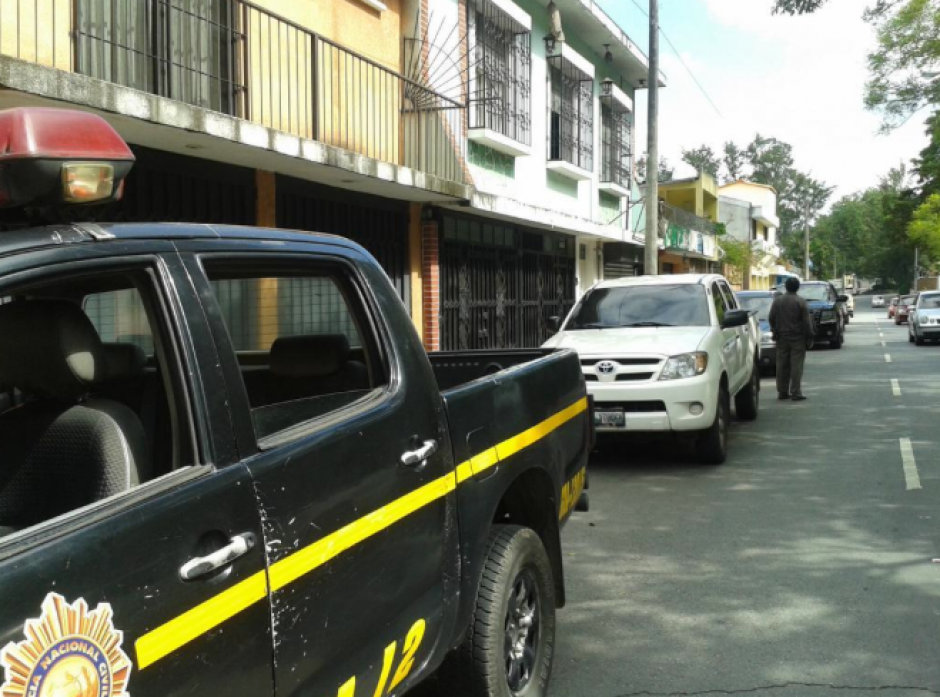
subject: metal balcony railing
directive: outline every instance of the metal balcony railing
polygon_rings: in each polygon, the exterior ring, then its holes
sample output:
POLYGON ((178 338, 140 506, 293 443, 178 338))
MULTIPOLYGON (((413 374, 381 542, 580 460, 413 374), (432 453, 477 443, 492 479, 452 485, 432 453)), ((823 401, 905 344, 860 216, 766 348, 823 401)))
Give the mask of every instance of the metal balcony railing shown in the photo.
POLYGON ((300 137, 315 140, 379 160, 406 166, 452 181, 465 182, 465 105, 246 0, 0 0, 0 53, 50 67, 75 72, 238 117, 300 137))
POLYGON ((706 234, 715 235, 717 231, 715 223, 707 219, 665 203, 661 203, 663 215, 666 220, 689 230, 706 234))

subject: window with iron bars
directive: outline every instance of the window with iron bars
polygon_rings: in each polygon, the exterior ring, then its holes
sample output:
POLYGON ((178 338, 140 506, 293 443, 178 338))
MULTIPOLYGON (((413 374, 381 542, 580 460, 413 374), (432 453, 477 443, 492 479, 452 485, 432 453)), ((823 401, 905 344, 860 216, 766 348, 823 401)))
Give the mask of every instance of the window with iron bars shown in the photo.
POLYGON ((490 0, 476 0, 468 4, 470 43, 472 47, 471 71, 472 75, 469 105, 469 128, 487 128, 527 146, 531 144, 531 118, 530 111, 531 79, 531 33, 490 0))
POLYGON ((612 183, 629 189, 631 185, 630 177, 632 170, 632 138, 633 118, 631 112, 613 99, 601 97, 602 130, 601 141, 602 148, 601 159, 601 183, 612 183))
POLYGON ((564 161, 588 171, 593 171, 593 79, 561 56, 548 58, 549 66, 550 97, 549 101, 548 156, 549 161, 564 161))
POLYGON ((236 115, 241 115, 240 101, 244 91, 237 62, 239 46, 243 45, 244 34, 238 28, 237 0, 76 0, 77 71, 95 78, 156 94, 215 111, 236 115))

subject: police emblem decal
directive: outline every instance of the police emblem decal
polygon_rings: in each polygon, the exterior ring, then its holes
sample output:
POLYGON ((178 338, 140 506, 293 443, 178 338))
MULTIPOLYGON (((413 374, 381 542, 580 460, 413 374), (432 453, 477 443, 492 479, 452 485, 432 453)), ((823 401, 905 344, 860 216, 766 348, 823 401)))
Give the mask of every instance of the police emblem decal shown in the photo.
POLYGON ((95 610, 90 611, 85 600, 80 598, 70 605, 60 594, 49 593, 42 604, 42 615, 37 619, 27 620, 24 629, 24 641, 8 643, 0 653, 0 664, 4 669, 4 682, 0 688, 0 695, 21 697, 130 697, 126 691, 131 669, 131 661, 121 648, 124 633, 115 629, 112 621, 113 613, 109 603, 99 603, 95 610))

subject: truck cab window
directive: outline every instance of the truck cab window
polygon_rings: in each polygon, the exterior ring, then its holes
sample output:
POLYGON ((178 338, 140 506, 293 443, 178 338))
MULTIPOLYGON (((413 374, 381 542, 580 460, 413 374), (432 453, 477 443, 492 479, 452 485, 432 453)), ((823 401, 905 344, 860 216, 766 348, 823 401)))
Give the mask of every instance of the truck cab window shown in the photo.
POLYGON ((246 275, 210 264, 207 268, 212 287, 236 354, 252 414, 256 437, 260 440, 290 428, 318 418, 356 402, 387 383, 377 357, 375 338, 365 319, 366 314, 350 283, 341 275, 325 270, 321 273, 300 275, 292 274, 246 275))
POLYGON ((171 408, 173 391, 166 380, 167 365, 161 341, 154 339, 154 311, 153 288, 145 271, 74 277, 11 290, 0 305, 0 470, 0 535, 10 534, 128 490, 171 471, 180 464, 180 429, 174 418, 180 411, 171 408))
POLYGON ((711 288, 712 298, 715 308, 717 318, 719 325, 723 322, 727 309, 726 303, 721 291, 717 282, 713 283, 711 288))

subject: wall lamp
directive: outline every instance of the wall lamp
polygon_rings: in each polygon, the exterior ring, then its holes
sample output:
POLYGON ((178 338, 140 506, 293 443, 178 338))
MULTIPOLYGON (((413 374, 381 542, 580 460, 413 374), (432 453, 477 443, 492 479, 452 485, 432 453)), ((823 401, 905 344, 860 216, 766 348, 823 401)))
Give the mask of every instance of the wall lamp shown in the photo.
POLYGON ((549 33, 543 38, 546 48, 546 54, 549 56, 555 55, 554 54, 556 46, 556 38, 553 34, 549 33))

